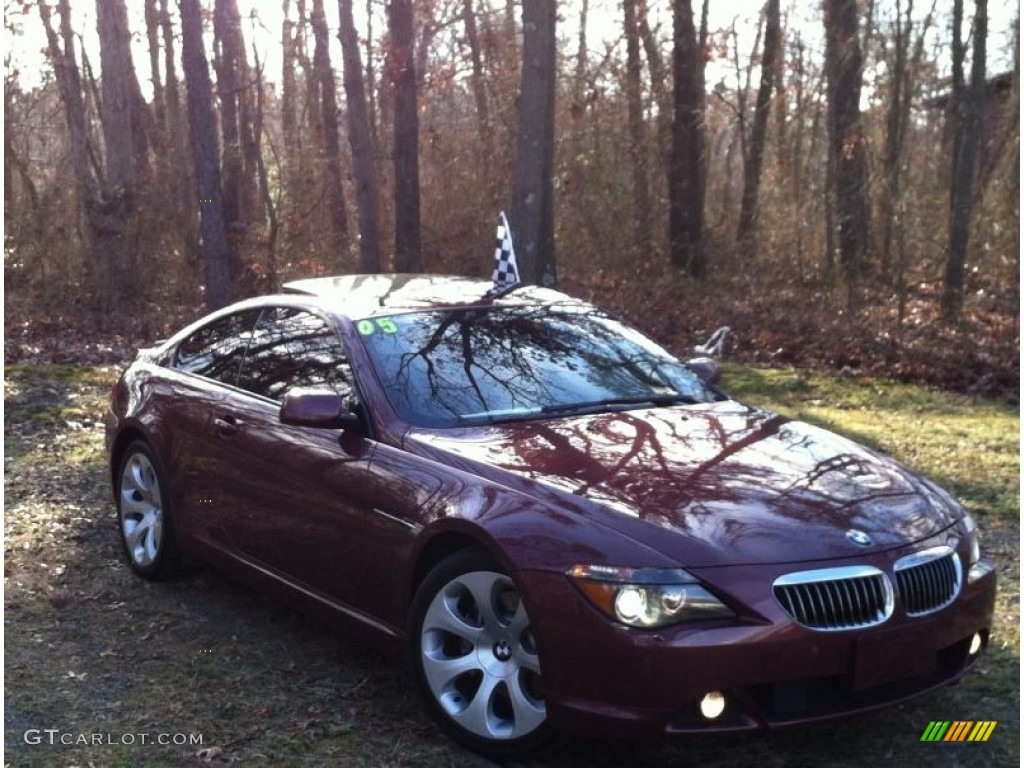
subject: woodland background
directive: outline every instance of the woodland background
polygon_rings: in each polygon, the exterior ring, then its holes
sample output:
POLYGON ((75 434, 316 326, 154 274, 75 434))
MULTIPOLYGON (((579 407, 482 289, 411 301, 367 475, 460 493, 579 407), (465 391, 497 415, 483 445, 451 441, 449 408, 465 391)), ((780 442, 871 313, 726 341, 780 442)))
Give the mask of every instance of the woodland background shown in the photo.
POLYGON ((313 274, 392 270, 490 275, 496 211, 508 210, 524 278, 557 286, 617 310, 682 353, 722 324, 733 328, 727 351, 738 359, 908 379, 1011 399, 1019 395, 1019 12, 1008 28, 991 29, 986 2, 899 0, 737 3, 736 21, 721 26, 709 16, 707 0, 561 0, 308 0, 270 0, 281 28, 270 28, 230 0, 41 0, 5 3, 4 200, 5 356, 8 362, 115 362, 209 308, 313 274), (90 6, 99 49, 85 43, 71 4, 90 6), (39 71, 24 72, 10 50, 38 42, 39 71), (276 40, 273 71, 256 41, 276 40))

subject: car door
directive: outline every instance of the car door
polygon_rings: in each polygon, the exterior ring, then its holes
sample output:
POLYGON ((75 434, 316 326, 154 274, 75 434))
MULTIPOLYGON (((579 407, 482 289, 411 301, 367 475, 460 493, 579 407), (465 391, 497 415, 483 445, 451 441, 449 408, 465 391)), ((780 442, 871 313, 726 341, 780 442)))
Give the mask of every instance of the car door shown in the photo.
POLYGON ((279 417, 280 401, 288 390, 298 386, 327 388, 355 401, 357 396, 344 347, 332 326, 316 313, 290 307, 265 308, 254 329, 237 385, 242 392, 226 404, 218 418, 233 428, 224 441, 223 481, 237 493, 227 526, 236 555, 253 566, 351 605, 358 597, 359 582, 364 576, 354 564, 362 564, 360 553, 366 512, 371 504, 365 478, 375 443, 357 430, 323 429, 282 424, 279 417))
POLYGON ((238 490, 226 483, 222 471, 222 451, 226 430, 230 433, 230 425, 218 421, 231 397, 252 332, 260 313, 257 308, 225 315, 206 324, 188 336, 176 348, 169 369, 167 391, 162 395, 163 405, 174 416, 161 419, 161 423, 171 436, 166 464, 174 473, 174 506, 193 522, 188 527, 204 540, 219 546, 227 545, 226 521, 238 490))

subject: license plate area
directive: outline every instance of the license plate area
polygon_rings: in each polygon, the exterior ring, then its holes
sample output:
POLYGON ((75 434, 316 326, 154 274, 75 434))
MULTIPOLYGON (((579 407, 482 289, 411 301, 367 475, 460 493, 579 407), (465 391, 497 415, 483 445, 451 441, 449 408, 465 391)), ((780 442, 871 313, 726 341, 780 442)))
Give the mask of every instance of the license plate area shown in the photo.
POLYGON ((903 627, 898 630, 874 633, 860 637, 856 643, 853 688, 859 690, 904 679, 928 675, 935 672, 937 666, 935 642, 932 634, 920 629, 903 627))

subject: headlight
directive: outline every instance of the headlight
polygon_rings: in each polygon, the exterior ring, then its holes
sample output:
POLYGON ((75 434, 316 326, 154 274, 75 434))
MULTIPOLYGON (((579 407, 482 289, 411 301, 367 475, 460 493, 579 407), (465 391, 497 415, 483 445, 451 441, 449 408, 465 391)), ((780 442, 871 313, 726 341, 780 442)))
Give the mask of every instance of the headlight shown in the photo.
POLYGON ((633 627, 654 628, 684 621, 730 617, 734 615, 732 611, 700 585, 696 578, 682 569, 638 569, 591 565, 576 565, 568 571, 568 575, 582 592, 604 613, 622 623, 633 627))
POLYGON ((965 512, 962 522, 965 531, 969 546, 970 557, 969 566, 974 566, 981 558, 980 539, 976 522, 970 514, 965 512))

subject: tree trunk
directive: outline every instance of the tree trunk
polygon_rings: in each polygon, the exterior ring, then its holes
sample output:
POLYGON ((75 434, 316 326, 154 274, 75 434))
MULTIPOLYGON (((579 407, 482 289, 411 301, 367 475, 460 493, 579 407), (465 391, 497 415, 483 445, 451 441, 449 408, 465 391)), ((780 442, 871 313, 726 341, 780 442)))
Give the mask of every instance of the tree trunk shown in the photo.
POLYGON ((295 95, 297 87, 295 76, 296 59, 294 22, 289 18, 291 0, 283 0, 282 9, 282 76, 281 107, 282 134, 286 158, 294 146, 296 135, 295 95))
POLYGON ((323 140, 325 182, 331 232, 330 253, 340 268, 347 268, 347 254, 349 237, 342 171, 335 81, 329 54, 329 38, 324 9, 323 0, 313 0, 312 25, 315 42, 314 57, 314 69, 320 85, 323 140))
POLYGON ((883 161, 883 180, 881 200, 883 236, 880 257, 880 268, 884 277, 888 277, 890 272, 892 244, 894 228, 902 225, 897 220, 897 202, 900 197, 901 165, 905 132, 904 113, 904 104, 910 101, 907 61, 912 22, 913 0, 908 0, 904 22, 901 0, 896 0, 895 17, 891 38, 893 51, 891 60, 887 62, 887 77, 889 85, 889 96, 886 114, 886 134, 883 161))
MULTIPOLYGON (((294 206, 294 193, 299 187, 297 176, 297 170, 301 165, 296 156, 299 152, 296 106, 297 86, 295 72, 297 65, 295 24, 290 17, 291 0, 282 0, 282 64, 280 101, 282 136, 283 142, 280 163, 281 167, 282 185, 285 192, 286 208, 291 211, 294 206)), ((290 217, 285 216, 285 222, 290 217)))
POLYGON ((860 117, 860 100, 863 58, 858 37, 857 0, 824 0, 824 18, 826 37, 826 67, 828 83, 828 120, 831 156, 834 163, 834 225, 836 229, 834 239, 838 244, 840 261, 847 284, 850 309, 854 302, 856 282, 864 266, 869 233, 869 218, 865 140, 860 117))
POLYGON ((627 48, 626 90, 630 139, 630 153, 633 181, 633 209, 634 241, 639 252, 647 256, 651 248, 651 218, 647 163, 647 147, 643 111, 640 50, 636 0, 623 0, 624 26, 627 48))
MULTIPOLYGON (((891 175, 887 173, 887 196, 883 198, 886 212, 883 261, 883 268, 887 269, 891 262, 891 245, 894 228, 897 243, 896 283, 900 302, 900 321, 902 321, 905 298, 905 223, 903 218, 906 207, 902 182, 906 164, 904 149, 907 131, 911 123, 910 113, 912 100, 916 89, 916 74, 919 70, 924 52, 925 40, 930 29, 935 11, 935 0, 920 27, 909 62, 904 54, 903 74, 901 78, 900 112, 892 124, 894 145, 890 157, 889 136, 887 132, 886 162, 887 170, 891 162, 891 175)), ((912 1, 908 6, 904 33, 906 37, 905 44, 909 46, 911 23, 912 1)))
POLYGON ((367 36, 365 41, 366 59, 366 77, 365 82, 368 106, 368 114, 371 130, 372 145, 375 149, 379 146, 378 135, 376 94, 377 88, 373 52, 373 0, 366 0, 367 36))
POLYGON ((789 144, 788 133, 789 133, 788 104, 785 76, 785 52, 789 36, 788 15, 781 19, 778 52, 775 58, 775 65, 772 80, 774 89, 775 109, 776 143, 776 158, 775 162, 780 178, 784 178, 787 167, 787 161, 786 150, 789 144))
MULTIPOLYGON (((237 75, 238 52, 235 46, 236 38, 231 29, 237 17, 237 7, 234 0, 215 0, 214 25, 217 77, 217 88, 220 105, 220 118, 223 153, 223 212, 228 232, 244 228, 241 212, 242 157, 238 123, 238 97, 240 85, 237 75)), ((240 272, 233 247, 230 259, 231 284, 236 284, 240 272)))
POLYGON ((704 191, 703 150, 703 108, 704 104, 703 51, 699 44, 690 0, 673 0, 674 20, 674 111, 671 166, 669 239, 671 259, 674 266, 699 279, 707 274, 702 234, 704 191))
POLYGON ((589 10, 589 0, 581 0, 579 17, 577 47, 576 51, 573 93, 574 105, 580 108, 584 106, 586 96, 588 52, 587 29, 589 10))
POLYGON ((137 127, 132 119, 132 90, 129 78, 133 70, 130 47, 130 34, 127 24, 127 15, 123 0, 98 0, 96 7, 103 81, 102 120, 106 162, 106 182, 113 196, 122 198, 126 213, 132 209, 136 177, 134 146, 134 131, 137 127))
POLYGON ((657 41, 649 24, 646 0, 636 0, 638 27, 648 66, 654 103, 657 107, 657 161, 665 170, 665 178, 670 181, 670 163, 672 140, 672 106, 668 89, 665 85, 668 81, 664 63, 657 41))
POLYGON ((144 170, 148 152, 143 113, 145 109, 132 63, 127 13, 123 0, 98 0, 96 10, 103 80, 102 124, 105 152, 105 175, 99 236, 109 262, 112 298, 132 294, 135 250, 131 237, 136 208, 136 191, 139 172, 144 170))
MULTIPOLYGON (((279 228, 278 206, 271 195, 268 176, 261 152, 256 155, 258 184, 268 224, 266 240, 267 248, 267 281, 272 291, 277 289, 276 251, 279 228)), ((264 86, 262 76, 263 69, 254 44, 253 48, 256 79, 256 102, 254 106, 253 131, 254 142, 258 146, 262 146, 264 109, 264 86)), ((278 194, 278 204, 281 198, 278 194)))
POLYGON ((164 99, 167 123, 167 144, 168 164, 174 173, 174 185, 172 192, 176 197, 175 213, 185 246, 185 252, 192 264, 198 264, 201 255, 194 196, 194 175, 186 144, 187 127, 183 115, 177 73, 173 26, 167 0, 160 0, 159 19, 163 39, 164 59, 164 99))
POLYGON ((167 132, 166 112, 164 102, 163 87, 160 70, 159 27, 159 14, 157 8, 157 0, 145 0, 144 12, 147 38, 151 81, 153 86, 153 104, 154 116, 161 144, 164 143, 167 132))
POLYGON ((306 12, 306 0, 297 0, 297 10, 298 20, 296 42, 296 51, 298 62, 303 72, 306 89, 305 105, 301 113, 306 115, 306 123, 313 132, 319 131, 321 124, 319 88, 319 79, 315 73, 313 64, 308 54, 308 37, 307 26, 311 23, 310 15, 306 12))
POLYGON ((953 49, 953 96, 952 107, 955 111, 956 127, 952 160, 949 241, 946 258, 944 287, 942 299, 943 318, 949 323, 958 320, 962 309, 965 281, 965 267, 970 233, 975 175, 982 125, 982 107, 985 91, 985 76, 987 29, 987 0, 975 0, 975 11, 971 74, 969 90, 965 85, 963 67, 966 45, 962 41, 961 24, 963 12, 963 0, 954 0, 953 23, 954 38, 953 49))
POLYGON ((552 287, 557 286, 557 264, 555 255, 553 189, 555 85, 556 69, 556 6, 548 0, 523 0, 523 54, 519 108, 513 214, 510 223, 522 282, 552 287))
POLYGON ((352 152, 359 225, 360 269, 363 273, 375 273, 380 271, 381 256, 380 251, 379 196, 373 146, 364 85, 359 42, 353 20, 352 0, 339 0, 339 37, 342 46, 350 148, 352 152))
POLYGON ((780 0, 768 0, 765 10, 766 18, 761 77, 756 103, 750 142, 744 161, 744 184, 737 235, 737 241, 745 258, 752 259, 757 255, 757 241, 759 193, 768 120, 771 106, 771 97, 775 76, 776 63, 780 50, 780 0))
POLYGON ((159 20, 163 39, 164 55, 164 102, 166 110, 168 134, 176 136, 179 149, 183 149, 183 143, 181 139, 183 125, 181 119, 181 108, 176 69, 176 59, 174 53, 174 36, 170 13, 168 7, 168 0, 160 0, 159 20))
POLYGON ((419 41, 414 44, 415 54, 415 71, 417 79, 417 88, 420 92, 425 88, 430 48, 438 30, 438 24, 434 14, 434 4, 430 2, 416 4, 414 8, 414 27, 416 26, 415 15, 419 14, 421 18, 419 25, 421 31, 419 41))
POLYGON ((394 161, 395 249, 395 268, 397 272, 418 272, 421 268, 421 252, 419 162, 418 148, 419 130, 415 65, 414 60, 414 33, 412 0, 392 0, 389 7, 390 43, 388 71, 394 94, 393 151, 394 161))
MULTIPOLYGON (((97 0, 97 25, 101 48, 101 62, 104 84, 104 104, 107 100, 107 68, 113 65, 117 82, 115 100, 120 103, 123 96, 129 128, 127 133, 118 136, 117 142, 124 145, 126 137, 130 138, 125 154, 131 153, 132 185, 137 188, 145 188, 150 183, 149 170, 149 155, 150 137, 154 132, 153 116, 142 94, 131 53, 131 34, 124 0, 97 0), (108 41, 109 55, 104 55, 104 28, 108 41), (100 5, 105 10, 100 14, 100 5)), ((109 146, 109 137, 104 129, 104 144, 109 146)))
POLYGON ((75 56, 74 35, 70 25, 70 12, 68 0, 59 0, 58 11, 61 17, 59 38, 52 25, 50 8, 46 0, 37 0, 48 43, 48 50, 54 69, 65 110, 65 114, 71 141, 71 155, 81 204, 88 219, 92 207, 98 203, 100 193, 94 176, 90 167, 88 139, 85 116, 85 108, 82 92, 81 79, 75 56))
POLYGON ((208 309, 212 310, 227 304, 229 299, 229 249, 226 234, 220 173, 218 145, 211 84, 203 42, 201 10, 199 0, 180 0, 182 24, 182 58, 188 89, 188 110, 191 142, 197 182, 206 290, 206 302, 208 309))
POLYGON ((486 91, 484 70, 476 22, 476 15, 473 5, 473 0, 463 0, 463 21, 466 31, 472 65, 471 84, 475 104, 481 147, 481 170, 489 181, 490 175, 488 171, 493 150, 490 118, 486 91))

